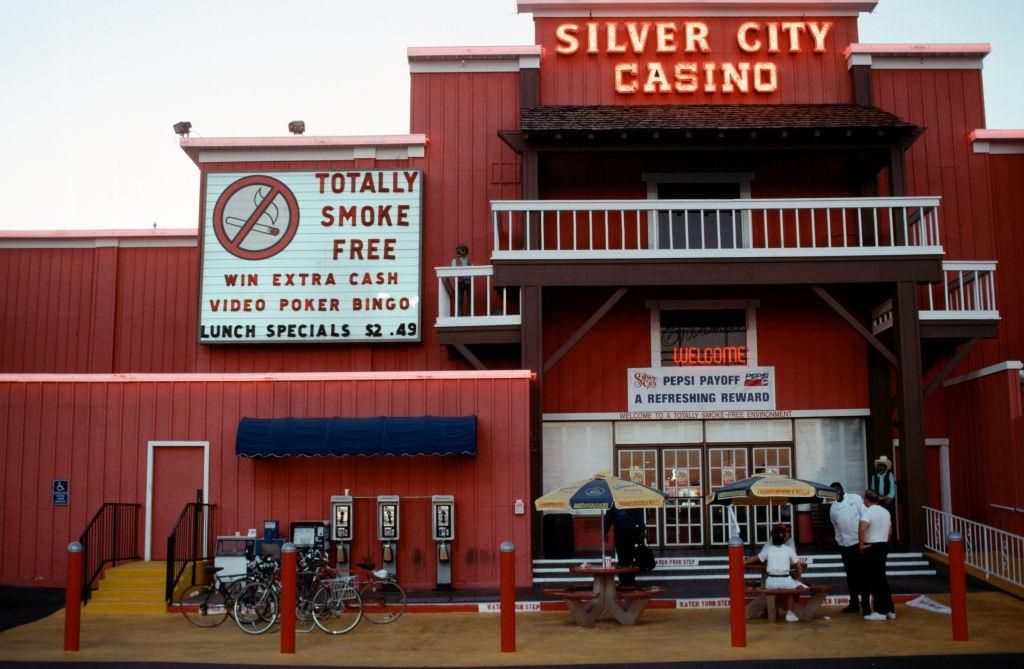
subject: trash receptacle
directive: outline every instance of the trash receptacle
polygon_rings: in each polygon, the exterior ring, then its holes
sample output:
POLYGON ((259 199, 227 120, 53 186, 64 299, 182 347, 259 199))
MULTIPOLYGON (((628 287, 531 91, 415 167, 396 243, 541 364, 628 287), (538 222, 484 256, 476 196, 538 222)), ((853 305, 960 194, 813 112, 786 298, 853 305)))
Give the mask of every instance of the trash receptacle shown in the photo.
POLYGON ((574 557, 574 537, 573 518, 572 514, 544 514, 543 519, 543 542, 545 558, 549 559, 570 558, 574 557))

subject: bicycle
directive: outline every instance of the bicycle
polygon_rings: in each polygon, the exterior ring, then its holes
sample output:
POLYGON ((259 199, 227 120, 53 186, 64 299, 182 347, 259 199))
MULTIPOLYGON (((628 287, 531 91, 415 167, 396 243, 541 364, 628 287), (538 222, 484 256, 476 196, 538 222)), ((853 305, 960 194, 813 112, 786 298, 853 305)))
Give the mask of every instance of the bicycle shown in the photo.
POLYGON ((278 618, 280 585, 276 577, 280 570, 275 560, 258 557, 250 564, 250 574, 248 581, 235 598, 233 612, 237 624, 245 633, 257 635, 267 631, 276 623, 278 618))
POLYGON ((210 565, 206 565, 203 572, 212 579, 209 583, 192 585, 183 592, 176 604, 186 620, 199 627, 210 628, 220 625, 234 609, 235 601, 247 582, 247 576, 242 575, 229 579, 223 579, 217 574, 224 568, 210 565))
POLYGON ((336 575, 322 580, 312 597, 311 604, 312 613, 315 624, 328 634, 344 634, 357 626, 364 613, 361 599, 358 591, 354 586, 354 579, 350 576, 336 575))
POLYGON ((354 585, 358 590, 362 603, 364 617, 375 624, 388 624, 398 619, 405 611, 407 604, 407 596, 403 588, 383 569, 377 571, 373 570, 374 565, 370 563, 359 563, 351 570, 355 580, 354 585))

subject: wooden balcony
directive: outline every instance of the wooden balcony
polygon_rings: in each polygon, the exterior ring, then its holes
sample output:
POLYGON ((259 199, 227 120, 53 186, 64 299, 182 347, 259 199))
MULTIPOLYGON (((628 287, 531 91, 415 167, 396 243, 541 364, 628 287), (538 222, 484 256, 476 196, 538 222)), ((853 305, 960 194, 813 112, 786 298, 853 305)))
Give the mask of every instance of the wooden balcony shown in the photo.
POLYGON ((746 285, 848 283, 939 280, 943 250, 939 240, 938 198, 876 198, 580 201, 576 200, 492 201, 492 258, 497 286, 548 285, 582 286, 699 285, 746 285))

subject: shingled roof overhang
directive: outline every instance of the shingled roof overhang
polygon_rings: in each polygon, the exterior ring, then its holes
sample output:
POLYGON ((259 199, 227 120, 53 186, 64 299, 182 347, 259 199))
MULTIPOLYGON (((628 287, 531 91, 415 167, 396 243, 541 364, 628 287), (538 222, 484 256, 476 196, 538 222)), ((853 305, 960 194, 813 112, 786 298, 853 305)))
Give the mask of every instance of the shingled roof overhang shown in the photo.
POLYGON ((910 146, 924 130, 879 108, 849 104, 714 105, 626 105, 576 106, 552 105, 521 109, 521 130, 498 131, 500 135, 514 150, 610 150, 779 149, 878 149, 910 146))

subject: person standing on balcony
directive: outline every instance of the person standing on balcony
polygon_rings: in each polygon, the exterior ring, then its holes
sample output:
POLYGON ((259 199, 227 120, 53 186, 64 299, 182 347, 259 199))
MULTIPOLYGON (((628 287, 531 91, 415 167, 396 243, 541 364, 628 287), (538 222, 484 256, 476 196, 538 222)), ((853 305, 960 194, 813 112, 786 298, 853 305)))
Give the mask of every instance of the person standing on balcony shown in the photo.
POLYGON ((838 482, 833 482, 831 486, 839 491, 838 499, 829 505, 829 513, 833 528, 836 542, 839 546, 849 593, 849 605, 841 611, 845 613, 856 613, 860 612, 864 615, 871 613, 870 594, 863 577, 863 560, 859 548, 859 525, 866 509, 860 495, 845 492, 843 486, 838 482))
MULTIPOLYGON (((459 276, 456 280, 455 305, 455 316, 465 315, 469 315, 470 289, 471 278, 468 276, 459 276)), ((461 244, 456 247, 455 256, 451 262, 451 266, 456 267, 467 267, 471 265, 470 261, 468 257, 469 250, 467 245, 461 244)))

